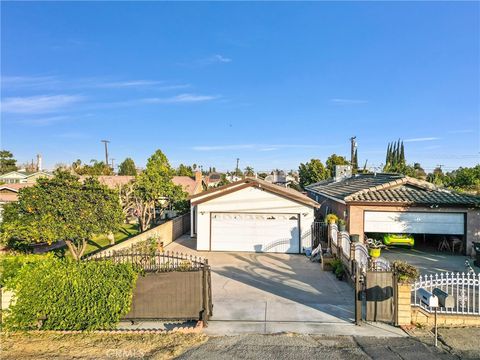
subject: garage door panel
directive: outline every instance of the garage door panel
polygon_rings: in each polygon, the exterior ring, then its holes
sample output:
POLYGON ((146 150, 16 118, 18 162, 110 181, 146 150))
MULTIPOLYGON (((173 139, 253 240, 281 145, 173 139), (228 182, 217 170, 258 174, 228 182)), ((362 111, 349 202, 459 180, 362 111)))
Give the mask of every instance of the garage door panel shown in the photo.
POLYGON ((295 214, 251 214, 213 213, 211 221, 211 250, 218 251, 238 251, 261 252, 295 253, 299 253, 299 239, 298 216, 295 214))
POLYGON ((368 232, 395 233, 430 234, 441 234, 462 235, 464 232, 464 213, 439 213, 417 212, 384 212, 366 211, 364 217, 365 226, 364 231, 368 232))

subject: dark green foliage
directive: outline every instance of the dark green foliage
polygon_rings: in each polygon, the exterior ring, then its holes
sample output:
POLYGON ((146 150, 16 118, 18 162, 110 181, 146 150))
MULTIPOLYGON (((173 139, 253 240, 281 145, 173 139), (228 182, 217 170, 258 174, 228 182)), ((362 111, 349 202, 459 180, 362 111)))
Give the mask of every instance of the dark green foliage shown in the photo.
POLYGON ((176 175, 179 176, 185 176, 192 177, 194 176, 194 172, 191 166, 187 166, 183 164, 180 164, 176 171, 176 175))
POLYGON ((18 202, 7 207, 6 214, 1 225, 1 238, 4 243, 10 244, 14 243, 18 246, 44 242, 50 244, 55 241, 64 240, 75 258, 79 259, 85 250, 88 241, 96 234, 104 234, 115 231, 122 224, 123 216, 119 200, 118 193, 100 184, 95 178, 87 178, 82 184, 77 177, 67 172, 58 170, 53 178, 39 178, 35 186, 23 188, 19 192, 18 202))
POLYGON ((6 279, 6 288, 14 291, 16 301, 7 311, 4 318, 5 330, 27 330, 39 328, 46 330, 80 330, 113 329, 118 322, 130 309, 133 291, 137 277, 137 273, 131 264, 118 264, 108 261, 90 261, 78 262, 67 258, 59 259, 50 256, 38 261, 29 262, 19 269, 17 264, 13 265, 16 275, 6 279))
POLYGON ((349 161, 343 156, 332 154, 326 161, 326 167, 328 171, 328 177, 333 177, 335 174, 335 166, 338 165, 348 165, 349 161))
POLYGON ((326 179, 329 177, 329 171, 325 167, 322 162, 318 159, 312 159, 305 164, 301 163, 299 168, 300 186, 304 188, 309 185, 326 179))
POLYGON ((405 174, 408 170, 406 165, 405 152, 403 143, 399 139, 397 142, 389 143, 387 147, 386 162, 383 171, 393 173, 400 173, 405 174))
POLYGON ((392 262, 392 268, 395 273, 397 276, 399 281, 402 282, 409 283, 413 282, 419 278, 420 274, 420 273, 418 269, 414 266, 404 261, 396 260, 392 262))
POLYGON ((13 157, 13 155, 10 151, 4 150, 0 150, 0 174, 2 174, 17 170, 16 161, 13 157))
POLYGON ((72 164, 72 168, 74 172, 78 175, 100 176, 101 175, 113 175, 113 170, 109 164, 105 164, 103 161, 91 160, 91 165, 86 164, 82 164, 82 161, 78 159, 72 164))
POLYGON ((136 166, 133 159, 129 158, 126 158, 119 166, 119 170, 118 175, 127 176, 135 176, 137 175, 137 171, 136 166))

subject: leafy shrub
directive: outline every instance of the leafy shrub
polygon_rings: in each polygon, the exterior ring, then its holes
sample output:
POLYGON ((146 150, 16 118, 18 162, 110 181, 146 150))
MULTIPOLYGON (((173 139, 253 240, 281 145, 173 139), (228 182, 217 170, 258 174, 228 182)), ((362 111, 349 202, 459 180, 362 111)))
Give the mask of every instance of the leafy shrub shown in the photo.
POLYGON ((342 279, 345 272, 345 269, 342 263, 341 263, 336 267, 335 272, 335 274, 338 279, 342 279))
POLYGON ((131 264, 116 264, 110 261, 89 261, 79 262, 69 259, 58 259, 51 256, 44 258, 40 261, 27 261, 19 260, 16 264, 24 262, 22 266, 12 266, 5 277, 5 287, 15 293, 15 301, 7 311, 4 321, 5 329, 10 330, 27 330, 37 328, 49 330, 79 330, 112 329, 117 323, 130 309, 133 291, 137 277, 137 273, 131 264))
POLYGON ((14 286, 15 278, 21 268, 34 266, 38 263, 53 258, 53 253, 49 253, 44 255, 36 255, 32 254, 26 255, 6 255, 0 257, 0 285, 3 286, 8 282, 11 288, 14 286))
POLYGON ((397 275, 399 281, 402 282, 408 283, 410 282, 414 282, 420 275, 419 270, 414 266, 404 261, 397 260, 392 262, 391 266, 393 270, 397 275))
POLYGON ((336 259, 331 262, 332 272, 335 273, 336 273, 336 269, 341 266, 343 266, 341 260, 337 259, 336 259))

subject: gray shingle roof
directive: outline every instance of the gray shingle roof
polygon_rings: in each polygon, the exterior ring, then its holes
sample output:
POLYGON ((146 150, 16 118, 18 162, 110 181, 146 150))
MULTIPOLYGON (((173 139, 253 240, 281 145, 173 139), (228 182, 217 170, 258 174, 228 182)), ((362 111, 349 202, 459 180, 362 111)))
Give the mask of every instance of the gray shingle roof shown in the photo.
POLYGON ((428 205, 468 205, 477 207, 480 206, 480 197, 439 189, 430 190, 407 185, 403 185, 397 187, 360 192, 360 193, 349 196, 346 200, 349 202, 362 202, 385 203, 389 203, 393 202, 398 203, 428 205))
POLYGON ((333 179, 326 180, 318 183, 312 184, 307 187, 308 190, 322 194, 342 200, 343 200, 348 196, 363 190, 377 186, 393 182, 398 180, 402 180, 405 176, 402 175, 378 173, 380 174, 359 174, 343 180, 337 181, 333 179))
POLYGON ((310 185, 307 189, 316 193, 351 203, 353 202, 368 203, 398 203, 411 205, 415 204, 422 205, 438 205, 467 206, 480 207, 480 197, 456 192, 438 188, 428 182, 415 179, 403 175, 381 174, 361 174, 356 176, 338 181, 330 180, 310 185))

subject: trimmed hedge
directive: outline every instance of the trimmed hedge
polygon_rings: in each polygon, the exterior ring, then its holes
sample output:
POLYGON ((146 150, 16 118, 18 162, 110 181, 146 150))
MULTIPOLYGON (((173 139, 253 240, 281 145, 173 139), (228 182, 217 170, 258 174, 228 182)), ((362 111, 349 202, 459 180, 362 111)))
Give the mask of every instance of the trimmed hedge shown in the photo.
MULTIPOLYGON (((5 330, 29 330, 34 329, 57 330, 84 330, 113 329, 118 322, 130 309, 134 289, 138 273, 131 264, 116 264, 110 261, 88 261, 78 262, 68 258, 60 259, 48 255, 39 261, 30 261, 20 268, 16 265, 15 270, 6 271, 14 276, 5 277, 5 288, 15 292, 15 301, 6 312, 4 319, 5 330)), ((4 263, 4 270, 9 268, 4 263)))

